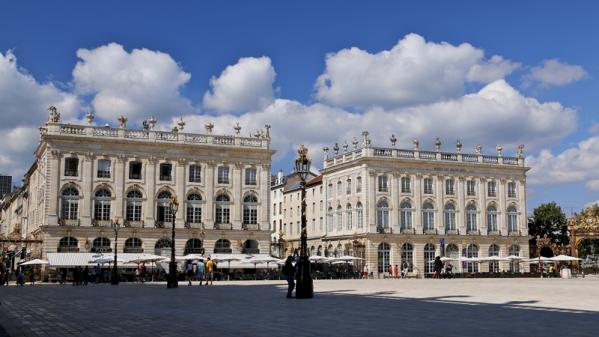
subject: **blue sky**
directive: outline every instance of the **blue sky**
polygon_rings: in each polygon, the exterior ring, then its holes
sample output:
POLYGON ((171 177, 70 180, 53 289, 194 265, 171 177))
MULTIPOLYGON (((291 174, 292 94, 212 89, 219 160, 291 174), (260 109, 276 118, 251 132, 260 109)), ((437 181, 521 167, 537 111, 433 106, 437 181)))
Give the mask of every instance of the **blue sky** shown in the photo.
POLYGON ((278 134, 290 116, 303 120, 323 120, 304 132, 282 132, 273 168, 288 168, 293 146, 306 141, 314 153, 323 145, 346 141, 359 134, 360 126, 369 126, 377 144, 385 145, 392 131, 399 135, 399 146, 410 147, 410 138, 418 137, 429 148, 435 136, 442 136, 449 149, 456 138, 462 138, 467 149, 481 142, 486 152, 493 153, 497 142, 505 145, 507 153, 514 153, 516 144, 523 142, 534 166, 529 179, 529 209, 551 199, 576 210, 599 198, 599 137, 597 101, 599 65, 599 24, 596 19, 599 6, 593 2, 566 3, 555 1, 505 1, 498 3, 475 1, 434 2, 430 1, 305 1, 292 3, 280 1, 181 1, 177 2, 123 1, 86 2, 66 1, 55 3, 20 1, 1 4, 0 19, 0 98, 2 129, 11 145, 0 153, 0 171, 20 176, 31 160, 32 142, 24 142, 43 121, 47 104, 57 104, 65 117, 75 121, 92 108, 100 120, 117 123, 111 116, 125 110, 134 123, 154 112, 165 127, 182 113, 191 131, 201 131, 205 120, 212 120, 227 133, 236 119, 253 130, 268 122, 273 124, 273 134, 278 134), (152 73, 158 83, 149 87, 130 78, 120 82, 115 74, 152 73), (410 55, 434 63, 405 67, 410 55), (452 114, 460 115, 455 125, 447 126, 443 119, 452 114), (148 100, 139 92, 155 92, 148 100), (502 104, 490 106, 500 96, 502 104), (419 127, 406 127, 413 120, 419 127), (473 66, 481 71, 473 76, 473 66), (354 83, 364 80, 364 88, 354 83), (488 116, 477 111, 493 111, 488 116))

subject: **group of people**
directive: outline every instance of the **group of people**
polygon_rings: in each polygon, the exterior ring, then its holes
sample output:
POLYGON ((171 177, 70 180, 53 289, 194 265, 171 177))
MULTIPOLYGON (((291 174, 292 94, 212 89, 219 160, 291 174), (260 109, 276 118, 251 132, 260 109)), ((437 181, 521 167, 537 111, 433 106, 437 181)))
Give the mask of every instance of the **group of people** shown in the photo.
MULTIPOLYGON (((11 271, 4 261, 0 261, 0 286, 4 286, 4 285, 8 286, 11 276, 11 271)), ((16 276, 16 284, 24 287, 25 281, 25 272, 24 267, 20 266, 16 270, 14 275, 16 276)), ((30 270, 29 278, 32 285, 34 284, 35 280, 34 273, 33 275, 33 270, 30 270)))
POLYGON ((197 263, 194 263, 190 260, 186 261, 185 266, 185 277, 188 282, 188 286, 191 286, 193 280, 199 281, 199 286, 203 285, 204 281, 206 286, 213 284, 214 275, 214 271, 216 268, 216 264, 209 256, 205 262, 198 260, 197 263))

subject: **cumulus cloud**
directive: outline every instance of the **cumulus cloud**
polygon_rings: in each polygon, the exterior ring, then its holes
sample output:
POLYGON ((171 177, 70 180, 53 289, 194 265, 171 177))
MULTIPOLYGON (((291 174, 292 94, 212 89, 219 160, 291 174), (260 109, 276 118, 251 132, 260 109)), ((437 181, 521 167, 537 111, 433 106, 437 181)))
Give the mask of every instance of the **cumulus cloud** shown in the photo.
POLYGON ((266 107, 273 101, 273 85, 276 74, 269 57, 263 57, 258 58, 252 57, 240 58, 236 64, 228 66, 218 77, 212 77, 210 81, 210 90, 205 93, 203 99, 203 103, 205 107, 220 113, 241 113, 266 107))
POLYGON ((487 83, 502 78, 517 68, 518 64, 504 59, 500 56, 494 56, 489 60, 485 60, 483 51, 467 43, 456 46, 445 42, 440 43, 428 42, 422 37, 416 34, 408 34, 392 48, 373 54, 355 47, 326 55, 326 68, 323 74, 319 76, 315 84, 316 98, 323 102, 338 106, 370 107, 375 106, 389 107, 428 103, 460 97, 464 92, 465 83, 469 81, 487 83))
POLYGON ((479 142, 494 150, 496 144, 501 143, 508 150, 514 150, 518 144, 525 143, 532 147, 557 140, 575 128, 576 112, 557 103, 541 103, 535 99, 523 96, 502 79, 484 87, 479 92, 451 100, 418 106, 393 109, 373 108, 363 112, 354 112, 320 103, 306 105, 293 100, 277 99, 265 108, 240 115, 224 114, 218 116, 198 115, 186 116, 187 130, 193 132, 204 132, 203 125, 209 121, 215 123, 215 132, 229 134, 233 133, 233 126, 238 120, 243 128, 242 134, 246 135, 271 123, 272 146, 278 151, 275 161, 294 151, 298 143, 308 144, 316 165, 321 163, 321 149, 323 145, 331 146, 336 142, 342 143, 346 141, 350 144, 354 137, 360 138, 360 133, 365 130, 369 131, 375 145, 388 146, 390 134, 396 134, 400 146, 411 148, 411 139, 420 138, 424 147, 432 148, 433 139, 438 135, 446 142, 444 147, 452 150, 457 137, 472 148, 479 142))
POLYGON ((594 179, 596 180, 590 180, 586 182, 585 186, 586 186, 588 190, 593 191, 599 191, 599 179, 594 179))
POLYGON ((115 122, 117 117, 122 114, 128 117, 130 121, 139 121, 153 114, 158 118, 166 118, 170 116, 189 113, 194 110, 189 100, 180 94, 180 90, 189 80, 191 75, 183 70, 179 64, 168 54, 143 48, 127 52, 121 44, 111 43, 94 49, 78 49, 77 54, 79 59, 73 71, 73 82, 75 86, 75 92, 82 95, 92 95, 91 103, 98 117, 106 121, 115 122))
POLYGON ((525 75, 524 84, 526 86, 530 85, 534 82, 536 82, 543 86, 560 86, 565 85, 584 79, 587 75, 587 73, 582 66, 563 63, 556 59, 551 59, 547 60, 544 60, 542 65, 532 68, 529 74, 525 75))
POLYGON ((541 151, 537 156, 532 156, 528 159, 528 163, 532 168, 529 175, 529 180, 531 183, 544 184, 559 184, 564 183, 587 182, 587 188, 594 190, 598 186, 599 172, 596 167, 599 167, 599 136, 594 136, 582 141, 575 147, 569 148, 558 154, 546 149, 541 151))
POLYGON ((81 108, 79 100, 76 95, 64 92, 51 83, 40 83, 25 70, 18 66, 16 57, 12 51, 8 51, 4 54, 0 53, 0 121, 0 132, 3 136, 4 141, 0 151, 0 169, 2 173, 15 176, 16 182, 25 171, 27 166, 33 161, 32 152, 37 144, 36 139, 40 136, 37 129, 47 118, 47 108, 51 105, 57 106, 64 120, 76 120, 81 108))

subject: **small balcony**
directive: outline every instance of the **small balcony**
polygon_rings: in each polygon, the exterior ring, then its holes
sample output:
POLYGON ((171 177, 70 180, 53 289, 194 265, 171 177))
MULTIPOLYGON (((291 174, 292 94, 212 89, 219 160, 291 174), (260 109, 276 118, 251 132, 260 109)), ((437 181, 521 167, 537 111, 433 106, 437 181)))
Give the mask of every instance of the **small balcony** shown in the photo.
POLYGON ((480 235, 480 230, 476 229, 467 229, 466 234, 469 235, 480 235))
POLYGON ((124 225, 125 227, 136 228, 143 228, 144 226, 144 221, 142 220, 138 221, 126 220, 124 221, 124 225))
POLYGON ((78 219, 59 219, 57 223, 61 226, 80 226, 80 220, 78 219))
POLYGON ((156 221, 155 223, 155 227, 158 228, 165 228, 165 222, 163 221, 156 221))
POLYGON ((448 235, 458 235, 459 233, 458 229, 446 229, 445 234, 448 235))
POLYGON ((401 228, 400 231, 401 234, 415 234, 415 229, 413 228, 401 228))
POLYGON ((215 223, 214 225, 214 229, 221 230, 231 230, 232 228, 232 224, 230 223, 215 223))
POLYGON ((522 236, 522 231, 518 230, 511 230, 513 231, 508 231, 508 236, 522 236))
POLYGON ((487 233, 487 235, 494 236, 499 236, 501 235, 501 231, 497 230, 489 230, 487 233))
POLYGON ((92 226, 95 227, 110 227, 112 224, 113 223, 109 220, 101 220, 93 219, 92 222, 92 226))
POLYGON ((424 229, 424 234, 434 234, 434 235, 438 234, 438 233, 437 229, 431 228, 427 229, 424 229))
POLYGON ((242 224, 242 229, 245 230, 260 230, 259 225, 260 224, 242 224))
POLYGON ((377 227, 377 233, 382 234, 392 234, 392 229, 389 227, 377 227))
POLYGON ((187 221, 186 223, 185 221, 185 228, 191 229, 194 228, 204 228, 204 226, 202 222, 191 222, 187 221))

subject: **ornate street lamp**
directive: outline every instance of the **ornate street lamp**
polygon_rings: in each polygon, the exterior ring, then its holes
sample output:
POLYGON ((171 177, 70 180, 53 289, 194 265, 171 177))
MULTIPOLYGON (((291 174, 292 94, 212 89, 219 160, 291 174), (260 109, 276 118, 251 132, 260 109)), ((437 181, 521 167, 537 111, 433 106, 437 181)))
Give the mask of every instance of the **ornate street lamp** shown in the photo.
POLYGON ((120 224, 117 219, 112 225, 113 229, 115 233, 114 257, 113 262, 113 266, 111 278, 111 285, 118 285, 119 283, 119 276, 117 266, 117 260, 118 238, 118 233, 120 229, 120 224))
POLYGON ((167 282, 167 288, 178 288, 178 283, 177 266, 175 260, 175 219, 179 204, 175 196, 169 205, 171 213, 172 219, 172 225, 171 256, 171 260, 169 264, 169 272, 167 282))
POLYGON ((313 283, 311 275, 311 270, 310 263, 307 251, 307 244, 306 197, 306 179, 310 171, 310 166, 311 162, 307 156, 308 150, 303 144, 298 150, 298 157, 295 161, 295 170, 300 179, 301 201, 301 237, 299 266, 297 276, 296 299, 313 298, 313 283))

